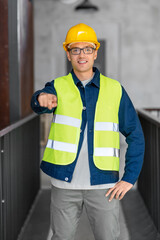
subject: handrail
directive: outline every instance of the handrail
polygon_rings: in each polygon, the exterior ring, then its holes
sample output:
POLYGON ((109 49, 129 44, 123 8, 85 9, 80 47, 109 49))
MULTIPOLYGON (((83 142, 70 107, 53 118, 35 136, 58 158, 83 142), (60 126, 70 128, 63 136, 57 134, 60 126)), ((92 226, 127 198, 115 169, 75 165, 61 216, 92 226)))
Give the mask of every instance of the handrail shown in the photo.
POLYGON ((19 239, 18 237, 19 233, 23 230, 26 218, 28 215, 31 207, 39 191, 40 187, 40 173, 39 169, 40 153, 40 119, 39 115, 35 114, 30 114, 30 115, 16 122, 5 128, 0 131, 0 204, 0 214, 0 240, 9 240, 11 235, 13 240, 19 239), (23 208, 20 207, 23 203, 23 208))
POLYGON ((160 118, 159 118, 155 116, 150 113, 149 114, 149 109, 137 109, 137 112, 141 115, 146 119, 155 124, 158 126, 160 126, 160 118))
POLYGON ((37 116, 37 114, 33 113, 28 116, 22 119, 21 119, 5 128, 0 131, 0 137, 1 137, 15 129, 21 126, 25 123, 29 121, 37 116))

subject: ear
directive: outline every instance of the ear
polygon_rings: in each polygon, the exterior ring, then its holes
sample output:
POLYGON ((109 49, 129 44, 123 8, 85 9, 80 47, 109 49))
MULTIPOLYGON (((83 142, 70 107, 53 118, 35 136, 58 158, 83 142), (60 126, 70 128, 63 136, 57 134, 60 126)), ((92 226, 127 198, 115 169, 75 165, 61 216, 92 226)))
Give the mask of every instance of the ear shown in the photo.
POLYGON ((97 58, 97 56, 98 50, 95 50, 94 55, 94 60, 98 59, 97 58))
POLYGON ((70 55, 69 51, 66 52, 68 60, 71 61, 70 55))

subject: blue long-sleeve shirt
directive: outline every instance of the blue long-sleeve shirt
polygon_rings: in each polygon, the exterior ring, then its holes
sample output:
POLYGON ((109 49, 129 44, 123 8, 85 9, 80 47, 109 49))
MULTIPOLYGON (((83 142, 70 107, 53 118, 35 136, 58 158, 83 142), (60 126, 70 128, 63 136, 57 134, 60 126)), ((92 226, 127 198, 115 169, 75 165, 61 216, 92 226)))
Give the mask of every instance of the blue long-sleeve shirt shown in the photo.
MULTIPOLYGON (((91 178, 91 185, 110 183, 115 182, 119 180, 119 173, 116 171, 106 171, 98 169, 94 164, 93 159, 93 149, 94 119, 96 103, 98 98, 99 91, 100 85, 100 73, 98 69, 94 68, 95 74, 93 78, 84 88, 80 80, 75 75, 73 69, 71 73, 75 84, 79 90, 83 104, 86 108, 86 110, 82 112, 82 119, 80 139, 79 142, 77 155, 75 160, 73 163, 66 166, 56 165, 54 167, 49 163, 42 161, 41 165, 41 169, 46 173, 51 176, 58 179, 66 181, 71 182, 73 173, 79 154, 82 144, 84 131, 87 121, 88 125, 88 134, 87 132, 88 142, 89 163, 91 178)), ((125 168, 122 180, 129 182, 133 184, 135 183, 138 177, 142 167, 143 162, 144 150, 144 138, 140 122, 138 118, 137 114, 131 101, 128 95, 122 86, 122 95, 120 103, 119 112, 119 131, 126 137, 126 141, 128 145, 127 152, 126 150, 125 168)), ((54 80, 45 84, 45 88, 34 93, 31 102, 31 106, 34 111, 39 114, 46 113, 50 113, 54 112, 54 108, 50 110, 44 107, 40 107, 39 103, 37 100, 38 95, 42 92, 49 93, 57 95, 56 91, 54 87, 54 80)))

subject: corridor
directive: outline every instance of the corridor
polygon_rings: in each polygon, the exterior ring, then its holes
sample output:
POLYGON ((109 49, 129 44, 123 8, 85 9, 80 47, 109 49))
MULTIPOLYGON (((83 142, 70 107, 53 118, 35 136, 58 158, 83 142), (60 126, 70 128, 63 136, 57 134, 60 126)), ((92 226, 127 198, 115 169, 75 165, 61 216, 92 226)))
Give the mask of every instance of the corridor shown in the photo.
MULTIPOLYGON (((135 186, 133 189, 128 192, 124 199, 120 200, 120 236, 118 240, 160 240, 160 236, 157 231, 151 218, 140 194, 135 186)), ((50 204, 50 193, 49 184, 50 186, 49 178, 45 176, 45 174, 41 173, 41 179, 43 187, 40 191, 38 196, 30 213, 25 224, 25 226, 20 235, 18 240, 51 240, 52 233, 49 226, 50 204)), ((94 240, 94 238, 85 210, 84 210, 80 219, 79 225, 77 229, 76 236, 75 240, 94 240)), ((123 158, 125 153, 125 144, 122 144, 121 151, 121 157, 120 174, 122 175, 124 164, 123 158)))
MULTIPOLYGON (((136 190, 131 190, 121 202, 120 205, 120 228, 121 232, 120 236, 118 240, 160 240, 160 236, 158 234, 151 218, 138 191, 136 190)), ((51 240, 51 232, 49 229, 49 214, 50 194, 50 190, 42 190, 39 194, 34 207, 32 210, 23 230, 18 240, 51 240)), ((75 240, 94 240, 93 234, 85 212, 84 210, 79 223, 77 231, 75 240)))
MULTIPOLYGON (((119 82, 122 88, 123 101, 119 102, 119 109, 121 104, 125 106, 120 113, 125 116, 120 124, 124 126, 128 118, 127 131, 122 131, 126 137, 130 147, 133 139, 137 139, 136 145, 132 145, 132 152, 125 156, 127 145, 123 136, 120 149, 120 180, 124 172, 125 159, 132 157, 135 163, 134 151, 142 146, 138 134, 134 135, 130 142, 130 133, 133 129, 137 129, 134 124, 130 125, 132 118, 130 99, 133 104, 141 123, 145 139, 145 150, 143 166, 136 184, 120 202, 120 236, 118 240, 160 240, 160 79, 160 46, 159 42, 160 36, 160 0, 142 0, 135 1, 121 0, 116 1, 103 0, 99 1, 95 0, 1 0, 0 4, 0 99, 1 103, 0 112, 0 240, 51 240, 52 233, 50 229, 50 189, 51 185, 49 177, 42 172, 39 167, 51 124, 53 115, 47 114, 41 105, 44 114, 35 114, 31 105, 31 100, 33 93, 44 88, 45 84, 61 76, 65 76, 72 70, 72 65, 67 56, 63 46, 68 29, 76 24, 85 23, 96 31, 99 46, 98 56, 95 60, 94 65, 101 74, 119 82), (124 109, 129 110, 124 114, 124 109)), ((85 211, 84 209, 77 230, 75 240, 95 240, 85 211)), ((86 89, 79 85, 80 93, 88 99, 82 110, 90 111, 93 102, 99 94, 97 86, 92 82, 97 90, 87 98, 86 89)), ((88 45, 83 48, 78 47, 78 54, 93 54, 98 50, 92 48, 94 42, 87 39, 90 51, 87 53, 88 45)), ((69 120, 68 109, 73 110, 73 100, 67 106, 68 98, 64 101, 67 107, 66 116, 69 120)), ((108 89, 106 96, 110 96, 111 107, 116 96, 108 89)), ((111 132, 119 131, 120 121, 115 121, 111 132)), ((129 171, 129 176, 134 177, 138 167, 134 165, 133 169, 129 171)), ((76 62, 82 66, 88 65, 86 58, 76 62)), ((36 95, 33 102, 35 107, 39 108, 38 95, 36 95)), ((119 147, 113 150, 112 158, 116 152, 119 156, 119 147)), ((76 55, 74 51, 68 48, 67 54, 76 55)), ((86 122, 91 118, 82 113, 86 122)), ((68 96, 73 96, 63 87, 68 96)), ((91 136, 93 136, 93 129, 89 129, 91 136)), ((93 78, 97 78, 92 70, 93 78)), ((51 82, 51 90, 53 94, 53 86, 51 82)), ((112 108, 109 106, 101 110, 112 108)), ((72 42, 65 46, 71 46, 72 42)), ((106 111, 106 117, 110 114, 106 111)), ((110 130, 110 119, 108 125, 110 130)), ((70 129, 70 119, 68 125, 70 129)))

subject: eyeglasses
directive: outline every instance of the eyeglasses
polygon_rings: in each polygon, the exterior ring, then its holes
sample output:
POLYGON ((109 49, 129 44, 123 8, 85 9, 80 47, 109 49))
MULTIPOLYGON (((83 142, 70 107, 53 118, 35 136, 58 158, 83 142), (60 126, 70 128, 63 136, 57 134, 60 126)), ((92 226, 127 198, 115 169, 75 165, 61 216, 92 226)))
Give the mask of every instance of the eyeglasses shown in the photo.
POLYGON ((83 51, 83 53, 86 54, 91 54, 94 52, 92 51, 96 49, 91 47, 90 47, 87 47, 83 48, 73 48, 68 50, 70 51, 72 55, 80 55, 81 51, 82 49, 83 51))

